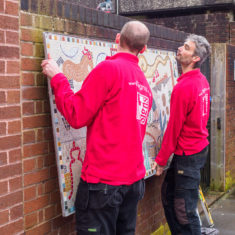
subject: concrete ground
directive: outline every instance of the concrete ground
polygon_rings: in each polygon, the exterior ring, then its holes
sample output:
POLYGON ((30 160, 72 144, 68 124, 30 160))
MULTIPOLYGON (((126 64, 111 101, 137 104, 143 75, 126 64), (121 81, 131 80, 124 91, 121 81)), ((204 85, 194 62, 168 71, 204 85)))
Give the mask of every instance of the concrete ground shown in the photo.
MULTIPOLYGON (((225 194, 218 200, 214 202, 211 206, 209 206, 213 221, 214 221, 214 227, 219 230, 219 235, 235 235, 235 188, 234 188, 225 194)), ((208 224, 205 215, 201 215, 202 225, 207 228, 208 224)), ((212 200, 212 198, 210 198, 211 194, 210 196, 206 197, 207 204, 210 205, 210 200, 212 200)))

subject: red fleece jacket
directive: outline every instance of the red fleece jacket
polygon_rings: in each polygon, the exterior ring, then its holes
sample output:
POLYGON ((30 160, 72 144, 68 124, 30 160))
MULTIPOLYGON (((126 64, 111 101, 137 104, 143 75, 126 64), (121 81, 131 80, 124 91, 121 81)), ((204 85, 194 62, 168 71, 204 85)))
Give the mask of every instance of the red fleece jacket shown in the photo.
POLYGON ((178 79, 178 82, 174 88, 171 96, 170 113, 170 119, 165 133, 163 139, 161 148, 155 160, 159 165, 164 166, 173 152, 178 155, 191 155, 199 152, 209 144, 207 137, 208 137, 208 131, 206 127, 209 116, 210 102, 210 89, 206 78, 200 71, 200 69, 196 69, 181 75, 178 79))
POLYGON ((126 53, 118 53, 113 56, 109 57, 94 68, 85 80, 82 87, 75 95, 70 88, 67 78, 61 73, 54 76, 51 81, 51 85, 54 91, 56 104, 58 109, 73 128, 80 128, 87 125, 87 148, 81 175, 82 179, 90 183, 105 183, 113 185, 131 184, 141 179, 145 176, 145 171, 142 148, 142 143, 145 133, 148 114, 152 105, 152 94, 148 83, 143 73, 138 65, 138 58, 132 54, 126 53))

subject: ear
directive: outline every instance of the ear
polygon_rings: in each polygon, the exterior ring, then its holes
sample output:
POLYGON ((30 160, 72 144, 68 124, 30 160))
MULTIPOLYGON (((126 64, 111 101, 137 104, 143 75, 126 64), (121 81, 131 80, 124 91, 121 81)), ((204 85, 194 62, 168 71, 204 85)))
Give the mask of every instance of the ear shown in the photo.
POLYGON ((193 56, 193 62, 196 63, 202 59, 198 56, 193 56))
POLYGON ((145 53, 143 52, 147 50, 147 45, 146 44, 140 52, 139 51, 140 54, 145 53))
POLYGON ((115 40, 115 43, 119 44, 120 40, 120 33, 117 33, 115 40))

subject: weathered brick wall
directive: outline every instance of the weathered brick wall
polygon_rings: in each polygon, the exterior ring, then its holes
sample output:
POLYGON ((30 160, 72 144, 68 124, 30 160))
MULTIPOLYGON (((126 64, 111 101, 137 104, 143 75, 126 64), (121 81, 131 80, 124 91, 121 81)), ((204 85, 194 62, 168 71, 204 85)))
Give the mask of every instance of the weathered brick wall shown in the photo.
POLYGON ((227 68, 226 95, 226 147, 226 187, 228 188, 233 184, 235 184, 235 79, 234 75, 235 51, 235 46, 227 46, 227 55, 228 53, 227 62, 227 68))
MULTIPOLYGON (((43 31, 51 31, 101 39, 105 40, 114 41, 115 35, 129 18, 105 13, 79 6, 74 1, 46 0, 42 1, 30 0, 0 0, 0 234, 24 234, 28 235, 43 234, 74 234, 74 215, 64 219, 61 214, 60 197, 56 165, 48 94, 47 79, 42 75, 40 64, 44 57, 43 40, 42 35, 43 31)), ((146 193, 144 198, 140 203, 138 213, 137 235, 148 235, 160 227, 161 231, 165 222, 160 200, 160 188, 163 177, 153 177, 146 180, 146 193)), ((185 33, 148 24, 151 34, 151 38, 148 46, 161 49, 174 50, 184 41, 185 33)))
POLYGON ((173 14, 166 17, 162 16, 157 17, 153 16, 146 17, 147 21, 158 25, 162 25, 176 30, 180 30, 189 33, 193 33, 205 36, 211 43, 230 43, 230 23, 233 19, 233 15, 232 11, 227 10, 222 12, 214 11, 216 12, 185 13, 181 15, 177 15, 173 14))
POLYGON ((20 75, 20 53, 19 30, 19 20, 18 16, 19 12, 19 1, 15 0, 0 0, 0 234, 23 234, 23 203, 22 180, 22 169, 21 146, 22 137, 21 136, 21 126, 22 122, 21 115, 21 106, 20 75))
POLYGON ((231 45, 235 45, 235 22, 233 21, 234 22, 230 22, 230 43, 231 45))

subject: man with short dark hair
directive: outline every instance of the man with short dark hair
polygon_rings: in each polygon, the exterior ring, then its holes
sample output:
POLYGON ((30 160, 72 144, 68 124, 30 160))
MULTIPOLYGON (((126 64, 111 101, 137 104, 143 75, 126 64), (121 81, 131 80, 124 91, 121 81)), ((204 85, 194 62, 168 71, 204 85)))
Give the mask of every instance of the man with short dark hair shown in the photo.
POLYGON ((208 132, 206 127, 209 116, 210 102, 210 89, 206 78, 200 71, 199 67, 203 63, 210 53, 210 46, 208 42, 204 37, 195 35, 189 35, 186 40, 183 46, 179 47, 176 57, 182 68, 182 75, 178 78, 178 82, 173 89, 171 97, 170 108, 170 115, 169 122, 163 140, 161 148, 155 160, 155 164, 153 168, 156 169, 156 174, 161 175, 164 167, 172 153, 174 154, 170 167, 167 171, 162 187, 162 201, 167 221, 173 235, 197 235, 201 234, 199 218, 197 213, 198 191, 200 180, 200 169, 204 166, 208 152, 208 132))
POLYGON ((145 134, 148 114, 152 105, 152 93, 147 81, 138 64, 138 54, 144 52, 149 38, 149 31, 145 25, 138 21, 129 21, 123 28, 120 34, 116 35, 117 52, 114 56, 108 57, 94 68, 86 78, 80 91, 74 94, 70 87, 66 77, 60 71, 55 61, 50 59, 42 61, 43 72, 51 78, 51 86, 54 91, 56 104, 58 109, 74 129, 87 126, 87 147, 75 204, 76 210, 76 219, 77 231, 79 235, 90 234, 115 235, 134 235, 136 226, 137 204, 144 194, 144 181, 145 171, 142 144, 145 134))

